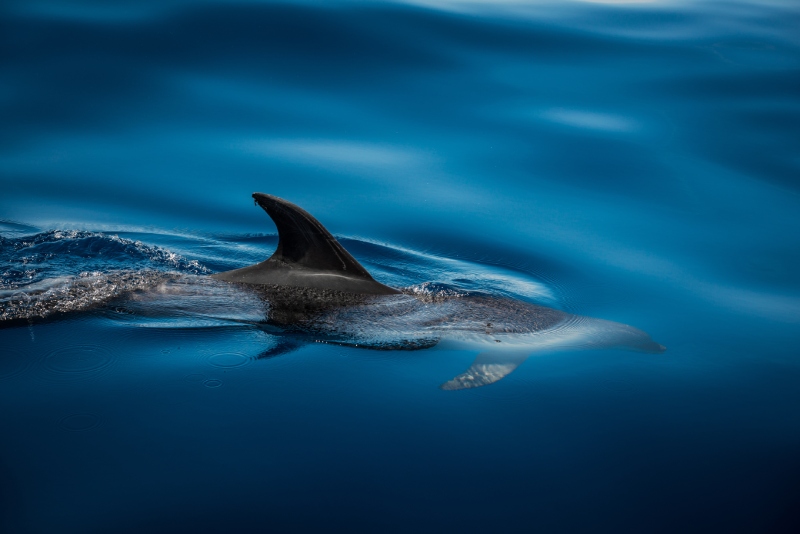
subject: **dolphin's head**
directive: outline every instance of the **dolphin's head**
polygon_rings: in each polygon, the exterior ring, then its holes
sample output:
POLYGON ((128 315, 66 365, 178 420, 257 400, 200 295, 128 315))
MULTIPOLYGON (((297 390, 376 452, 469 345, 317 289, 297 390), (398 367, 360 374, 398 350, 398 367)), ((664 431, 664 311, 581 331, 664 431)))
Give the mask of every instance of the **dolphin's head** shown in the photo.
POLYGON ((625 342, 625 347, 635 351, 653 354, 664 353, 667 347, 655 341, 645 332, 629 325, 623 325, 627 335, 627 339, 625 342))
POLYGON ((649 334, 639 329, 629 325, 605 320, 585 317, 579 317, 575 323, 578 329, 584 329, 589 338, 589 344, 595 346, 614 347, 654 354, 666 352, 665 346, 653 340, 649 334))

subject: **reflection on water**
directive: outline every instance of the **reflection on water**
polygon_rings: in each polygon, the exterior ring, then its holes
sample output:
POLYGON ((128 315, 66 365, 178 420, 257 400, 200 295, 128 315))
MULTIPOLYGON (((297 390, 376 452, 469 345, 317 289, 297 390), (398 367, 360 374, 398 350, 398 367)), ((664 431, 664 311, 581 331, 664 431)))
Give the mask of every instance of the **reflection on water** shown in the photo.
POLYGON ((0 331, 0 532, 127 532, 319 530, 341 525, 360 531, 443 530, 674 532, 798 530, 797 323, 800 313, 797 132, 800 121, 800 10, 789 0, 712 2, 292 2, 9 0, 0 9, 3 75, 0 80, 0 313, 15 320, 0 331), (261 262, 276 245, 273 225, 249 200, 254 190, 280 195, 312 212, 379 281, 407 291, 389 303, 331 309, 289 329, 286 322, 261 323, 270 313, 268 299, 208 279, 207 274, 261 262), (635 339, 645 331, 670 349, 661 355, 610 348, 635 339), (574 318, 526 332, 526 315, 544 309, 574 318), (361 347, 413 342, 427 350, 382 352, 361 347), (575 350, 601 338, 605 350, 575 350))

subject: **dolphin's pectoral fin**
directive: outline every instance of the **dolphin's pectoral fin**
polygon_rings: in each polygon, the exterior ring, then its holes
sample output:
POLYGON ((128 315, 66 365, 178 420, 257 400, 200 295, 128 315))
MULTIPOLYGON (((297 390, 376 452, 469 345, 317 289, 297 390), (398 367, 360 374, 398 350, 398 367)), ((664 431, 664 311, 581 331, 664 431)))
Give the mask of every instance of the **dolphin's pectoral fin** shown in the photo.
POLYGON ((470 367, 465 372, 442 384, 440 388, 444 390, 457 390, 480 387, 496 382, 508 375, 526 360, 530 351, 488 351, 479 354, 470 367))

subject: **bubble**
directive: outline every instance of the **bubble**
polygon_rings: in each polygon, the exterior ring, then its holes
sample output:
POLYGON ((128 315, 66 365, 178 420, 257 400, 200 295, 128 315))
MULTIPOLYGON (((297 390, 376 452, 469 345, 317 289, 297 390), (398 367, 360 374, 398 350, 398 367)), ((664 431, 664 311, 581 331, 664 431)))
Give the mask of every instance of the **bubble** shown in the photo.
POLYGON ((207 380, 203 383, 206 387, 211 388, 217 388, 222 386, 222 381, 217 379, 210 379, 208 380, 207 380))
POLYGON ((93 377, 109 368, 114 361, 111 355, 105 348, 94 345, 78 345, 57 349, 51 352, 46 356, 44 364, 47 369, 52 372, 52 376, 56 378, 66 380, 81 379, 93 377))
POLYGON ((95 428, 99 426, 101 421, 99 417, 90 413, 78 413, 67 416, 60 420, 59 424, 61 428, 68 431, 77 432, 87 431, 95 428))
POLYGON ((232 352, 213 354, 209 359, 209 363, 217 367, 226 368, 230 368, 242 366, 249 362, 249 358, 243 354, 232 352))

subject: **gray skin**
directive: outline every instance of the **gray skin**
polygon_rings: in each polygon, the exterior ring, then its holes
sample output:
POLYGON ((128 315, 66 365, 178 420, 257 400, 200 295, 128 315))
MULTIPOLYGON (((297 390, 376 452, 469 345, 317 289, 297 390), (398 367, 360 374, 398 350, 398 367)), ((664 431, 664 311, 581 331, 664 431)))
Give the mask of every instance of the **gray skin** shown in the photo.
MULTIPOLYGON (((267 319, 262 328, 276 334, 310 336, 316 340, 346 345, 353 344, 370 348, 411 350, 429 348, 444 338, 457 346, 482 350, 468 370, 440 386, 447 391, 484 386, 496 382, 511 372, 533 353, 557 349, 618 347, 648 353, 661 353, 666 347, 653 341, 648 334, 631 326, 604 320, 573 315, 551 308, 509 299, 498 299, 483 295, 433 296, 418 295, 408 289, 401 291, 377 282, 312 215, 297 206, 277 197, 261 193, 253 193, 254 201, 265 210, 278 227, 279 241, 276 251, 268 260, 251 266, 212 275, 216 279, 252 287, 268 306, 267 319)), ((294 344, 290 342, 264 356, 272 356, 292 350, 294 344)))
POLYGON ((364 267, 360 265, 316 219, 303 209, 281 198, 261 193, 253 193, 253 197, 257 205, 263 208, 276 224, 279 236, 279 243, 273 255, 263 262, 246 267, 211 275, 215 279, 237 283, 264 286, 283 286, 337 291, 356 294, 379 295, 397 294, 399 291, 374 280, 364 267))

